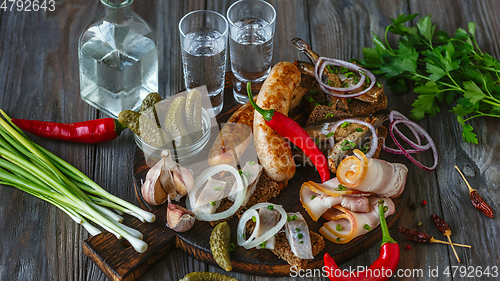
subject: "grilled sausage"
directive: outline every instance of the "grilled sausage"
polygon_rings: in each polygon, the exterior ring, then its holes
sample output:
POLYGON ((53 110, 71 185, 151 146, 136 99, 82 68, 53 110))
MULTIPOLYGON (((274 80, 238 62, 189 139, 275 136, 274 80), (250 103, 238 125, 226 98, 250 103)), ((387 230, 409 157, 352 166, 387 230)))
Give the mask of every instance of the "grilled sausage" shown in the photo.
POLYGON ((252 140, 251 135, 253 124, 254 114, 254 110, 251 104, 248 101, 247 103, 234 112, 232 116, 228 119, 227 123, 223 126, 211 148, 209 153, 208 162, 209 166, 216 166, 222 164, 227 164, 236 167, 239 159, 246 149, 252 140))
MULTIPOLYGON (((275 180, 279 182, 286 181, 293 177, 295 170, 295 165, 290 146, 287 140, 268 126, 260 113, 254 112, 253 132, 257 155, 261 164, 268 175, 275 180)), ((261 89, 257 98, 257 104, 264 109, 273 109, 283 114, 288 114, 291 101, 294 90, 299 83, 301 78, 299 70, 294 64, 287 62, 280 62, 274 66, 263 84, 261 89)))

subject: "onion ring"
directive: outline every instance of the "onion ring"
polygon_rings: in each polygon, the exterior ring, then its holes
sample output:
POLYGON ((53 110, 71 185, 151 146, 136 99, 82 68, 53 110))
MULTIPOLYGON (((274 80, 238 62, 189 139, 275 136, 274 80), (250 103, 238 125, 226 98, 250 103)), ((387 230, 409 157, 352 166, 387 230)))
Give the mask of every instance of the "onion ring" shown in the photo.
POLYGON ((375 84, 376 80, 374 74, 367 70, 353 63, 348 62, 340 60, 323 57, 319 57, 315 63, 314 75, 319 84, 320 88, 326 93, 332 96, 340 98, 352 98, 360 96, 372 89, 375 84), (327 65, 342 66, 355 71, 360 75, 360 80, 356 85, 348 87, 342 88, 334 87, 327 84, 322 81, 322 76, 325 69, 327 65), (367 88, 360 92, 352 94, 340 94, 343 93, 353 91, 359 89, 364 84, 365 80, 365 74, 370 78, 371 82, 367 88))
MULTIPOLYGON (((401 132, 397 127, 393 127, 398 135, 407 143, 415 149, 411 150, 407 150, 408 153, 416 153, 424 151, 430 148, 430 142, 425 145, 421 145, 421 139, 422 135, 417 132, 414 127, 409 125, 410 124, 405 124, 410 130, 413 134, 417 140, 417 143, 415 143, 408 138, 403 134, 401 132)), ((389 120, 391 123, 396 120, 410 120, 405 116, 398 111, 392 110, 389 115, 389 120)), ((387 152, 394 154, 404 154, 400 149, 396 149, 386 146, 385 141, 382 148, 387 152)))
POLYGON ((254 248, 270 238, 275 235, 278 231, 282 229, 285 224, 287 220, 287 215, 285 211, 282 206, 270 203, 260 203, 253 206, 243 213, 238 224, 237 231, 237 241, 238 245, 242 246, 246 249, 254 248), (262 207, 267 207, 269 206, 272 205, 274 210, 276 210, 280 213, 281 217, 277 224, 259 237, 255 237, 257 230, 260 225, 260 218, 256 210, 262 207), (246 231, 246 222, 251 219, 254 215, 256 218, 256 225, 252 234, 248 240, 244 240, 243 236, 246 231))
POLYGON ((409 120, 402 119, 398 119, 391 122, 389 129, 390 134, 394 142, 406 157, 412 162, 419 167, 427 171, 433 171, 437 167, 438 161, 438 156, 437 149, 434 142, 428 133, 424 129, 414 122, 409 120), (433 151, 434 165, 430 167, 425 166, 419 162, 411 156, 409 151, 405 150, 403 147, 395 137, 394 132, 395 125, 399 123, 402 123, 413 126, 416 131, 427 139, 432 150, 433 151))
POLYGON ((229 165, 225 164, 221 164, 213 167, 208 168, 201 173, 195 180, 193 188, 189 193, 186 199, 186 205, 187 209, 191 211, 195 214, 195 218, 202 221, 215 221, 228 218, 234 214, 242 205, 246 196, 247 190, 246 185, 243 185, 243 181, 238 171, 233 167, 229 165), (221 171, 227 171, 234 175, 238 189, 237 190, 236 198, 232 206, 227 210, 219 213, 209 214, 197 213, 193 211, 193 208, 191 208, 191 200, 194 204, 196 201, 195 197, 199 190, 208 179, 221 171))
MULTIPOLYGON (((330 131, 331 132, 335 133, 336 129, 342 124, 345 122, 359 124, 367 127, 371 132, 371 138, 372 138, 371 142, 370 149, 365 155, 366 157, 371 158, 375 153, 378 147, 378 143, 377 142, 378 138, 376 130, 374 126, 370 123, 356 119, 344 119, 335 123, 332 127, 330 131)), ((332 147, 334 146, 334 135, 332 135, 329 140, 331 148, 332 147)))

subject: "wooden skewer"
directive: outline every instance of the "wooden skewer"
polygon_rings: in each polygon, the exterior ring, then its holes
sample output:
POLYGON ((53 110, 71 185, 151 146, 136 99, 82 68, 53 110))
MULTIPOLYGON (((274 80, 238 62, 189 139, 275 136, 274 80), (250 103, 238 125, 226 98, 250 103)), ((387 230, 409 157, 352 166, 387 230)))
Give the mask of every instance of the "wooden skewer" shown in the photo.
POLYGON ((452 243, 431 238, 430 243, 438 243, 450 245, 462 247, 471 248, 471 246, 469 245, 460 244, 456 243, 452 243))

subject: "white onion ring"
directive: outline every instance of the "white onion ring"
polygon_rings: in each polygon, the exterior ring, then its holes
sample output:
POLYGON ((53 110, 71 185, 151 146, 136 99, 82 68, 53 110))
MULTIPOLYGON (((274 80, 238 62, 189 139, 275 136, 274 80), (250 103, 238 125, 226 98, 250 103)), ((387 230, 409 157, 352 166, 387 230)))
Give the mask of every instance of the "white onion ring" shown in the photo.
POLYGON ((282 229, 285 224, 287 220, 287 215, 285 211, 282 206, 270 203, 260 203, 253 206, 243 213, 238 224, 237 231, 237 241, 238 245, 242 246, 246 249, 250 249, 255 247, 268 240, 282 229), (277 224, 259 237, 255 238, 258 228, 260 224, 260 218, 256 210, 262 207, 266 207, 272 205, 274 210, 276 210, 280 213, 281 217, 277 224), (246 231, 246 222, 251 219, 254 215, 256 218, 256 225, 253 232, 248 240, 244 240, 243 235, 246 231))
POLYGON ((378 141, 377 137, 378 138, 375 127, 370 123, 356 119, 344 119, 335 123, 330 130, 330 134, 332 131, 334 134, 329 138, 330 146, 333 147, 335 143, 334 140, 334 136, 336 130, 339 126, 345 122, 359 124, 367 127, 371 132, 371 136, 372 140, 371 141, 370 150, 364 155, 368 158, 372 158, 375 153, 377 149, 378 145, 377 141, 378 141))
POLYGON ((319 84, 320 88, 326 93, 332 96, 339 98, 352 98, 360 96, 372 89, 376 82, 376 78, 374 74, 367 70, 353 63, 348 62, 324 57, 319 57, 315 63, 314 75, 319 84), (340 88, 331 86, 327 84, 322 81, 322 76, 327 65, 342 66, 355 71, 360 75, 360 80, 356 85, 344 88, 340 88), (341 94, 341 93, 353 91, 358 89, 362 86, 365 81, 365 75, 368 75, 371 81, 370 85, 364 90, 358 93, 350 94, 341 94), (361 73, 362 70, 365 73, 361 73))
POLYGON ((412 162, 419 167, 425 170, 429 171, 433 171, 437 167, 438 161, 438 156, 437 149, 434 142, 428 133, 424 129, 414 122, 409 120, 402 119, 398 119, 391 122, 389 129, 390 134, 394 142, 406 157, 412 162), (395 137, 394 134, 394 129, 397 123, 403 123, 407 125, 412 126, 418 133, 422 135, 427 139, 431 149, 432 149, 434 161, 434 165, 430 167, 425 166, 419 162, 411 156, 409 151, 405 150, 403 147, 395 137))
MULTIPOLYGON (((415 143, 404 135, 396 126, 394 129, 401 138, 411 146, 415 149, 409 150, 405 150, 409 153, 416 153, 424 151, 430 148, 430 142, 425 145, 421 145, 421 137, 424 135, 419 134, 411 125, 405 124, 410 130, 413 134, 417 140, 417 143, 415 143)), ((391 123, 395 120, 410 120, 405 116, 398 111, 392 110, 389 115, 389 120, 391 123)), ((404 154, 400 149, 396 149, 386 146, 384 141, 383 148, 387 152, 394 154, 404 154)))
POLYGON ((195 218, 202 221, 215 221, 228 218, 234 214, 242 205, 244 201, 247 191, 247 187, 243 183, 242 179, 238 171, 233 167, 229 165, 225 164, 218 165, 208 168, 201 173, 195 180, 193 188, 190 192, 186 199, 186 205, 187 209, 191 211, 195 214, 195 218), (206 181, 212 176, 222 171, 227 171, 234 175, 236 182, 237 186, 237 190, 236 198, 232 206, 227 210, 219 213, 209 214, 195 213, 191 207, 191 202, 189 201, 196 202, 195 196, 206 181))

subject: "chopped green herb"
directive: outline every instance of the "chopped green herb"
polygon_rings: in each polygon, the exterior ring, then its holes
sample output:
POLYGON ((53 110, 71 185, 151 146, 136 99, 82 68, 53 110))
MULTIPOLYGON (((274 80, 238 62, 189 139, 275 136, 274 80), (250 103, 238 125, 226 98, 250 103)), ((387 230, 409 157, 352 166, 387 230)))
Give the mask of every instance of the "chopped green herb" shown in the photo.
POLYGON ((341 184, 339 184, 338 187, 335 188, 336 191, 342 191, 346 190, 346 187, 341 184))
POLYGON ((327 119, 331 117, 334 117, 333 113, 328 113, 325 117, 325 119, 327 119))
POLYGON ((364 226, 364 230, 365 229, 369 231, 373 230, 372 229, 368 224, 365 224, 364 226))
POLYGON ((298 233, 297 236, 298 239, 302 239, 304 235, 302 233, 298 233))
POLYGON ((328 107, 332 107, 332 103, 330 102, 328 105, 328 107))
POLYGON ((320 140, 319 139, 315 139, 315 143, 318 147, 320 143, 320 140))
POLYGON ((334 71, 331 66, 332 65, 327 65, 326 67, 330 73, 334 73, 334 71))
POLYGON ((303 241, 298 242, 301 244, 302 244, 305 242, 303 241))
POLYGON ((341 67, 340 68, 340 73, 343 74, 347 73, 349 70, 349 69, 343 66, 341 67))
POLYGON ((270 210, 274 210, 274 205, 269 205, 268 208, 270 210))
POLYGON ((384 206, 383 211, 384 209, 384 213, 386 213, 388 210, 388 206, 384 206))
POLYGON ((256 217, 254 216, 252 216, 252 221, 255 222, 256 222, 256 217))
POLYGON ((231 252, 235 250, 235 246, 234 243, 230 243, 229 246, 229 251, 231 252))
POLYGON ((318 103, 315 103, 314 106, 320 106, 322 104, 318 103))
POLYGON ((295 228, 296 232, 300 232, 300 228, 296 228, 296 230, 295 228))
POLYGON ((317 90, 315 89, 311 89, 310 88, 309 93, 314 94, 318 93, 317 92, 317 90))
POLYGON ((287 221, 292 221, 298 218, 297 217, 296 215, 291 216, 291 218, 288 214, 287 216, 287 221))
POLYGON ((338 236, 336 239, 337 242, 340 242, 341 240, 338 236))
POLYGON ((210 201, 210 204, 213 206, 217 205, 216 204, 216 202, 214 201, 210 201))
POLYGON ((346 121, 341 124, 341 128, 345 128, 351 125, 350 124, 350 123, 346 121))
POLYGON ((356 132, 362 132, 365 131, 361 128, 356 128, 356 132))
POLYGON ((355 76, 354 79, 354 83, 357 84, 359 83, 359 79, 358 76, 355 76))
POLYGON ((342 226, 339 224, 336 225, 336 230, 339 231, 343 230, 342 229, 342 226))
POLYGON ((376 85, 378 88, 382 88, 382 87, 381 83, 377 81, 376 84, 376 85))
POLYGON ((356 75, 352 72, 348 72, 343 75, 347 78, 353 77, 356 77, 356 75))
POLYGON ((349 86, 348 83, 344 82, 341 84, 342 89, 343 88, 347 88, 349 86))
POLYGON ((365 76, 365 82, 367 85, 371 84, 371 81, 369 77, 367 76, 365 76))
POLYGON ((243 172, 243 175, 248 178, 251 174, 250 172, 243 172))
POLYGON ((331 132, 327 134, 326 137, 329 138, 333 136, 334 134, 334 132, 331 132))
POLYGON ((371 146, 366 145, 364 146, 360 149, 361 152, 366 153, 369 151, 370 147, 371 146))
POLYGON ((255 161, 250 161, 247 163, 251 166, 255 165, 255 161))
POLYGON ((216 191, 220 191, 223 190, 223 186, 218 186, 214 187, 215 192, 216 191))
POLYGON ((265 241, 261 243, 260 246, 261 248, 265 248, 266 246, 266 241, 265 241))
POLYGON ((327 83, 328 85, 333 87, 334 85, 333 81, 332 80, 328 80, 327 83))
POLYGON ((244 232, 242 235, 243 239, 245 239, 245 235, 246 236, 244 232))
POLYGON ((241 176, 243 173, 243 172, 240 168, 238 171, 241 176))
POLYGON ((314 102, 314 98, 310 96, 306 96, 305 99, 309 102, 311 103, 314 102))
POLYGON ((361 68, 358 72, 362 75, 366 75, 366 72, 362 69, 361 68))
POLYGON ((317 196, 316 195, 312 195, 310 198, 310 200, 314 200, 317 196))
POLYGON ((339 70, 337 67, 333 67, 333 73, 338 74, 339 70))
POLYGON ((341 150, 344 151, 348 150, 353 149, 356 147, 356 143, 352 142, 353 141, 343 140, 345 141, 341 143, 341 150))

